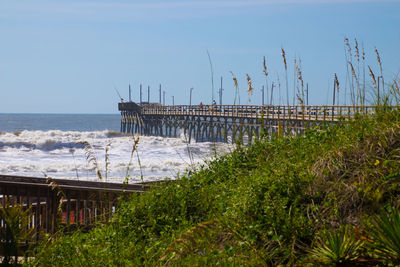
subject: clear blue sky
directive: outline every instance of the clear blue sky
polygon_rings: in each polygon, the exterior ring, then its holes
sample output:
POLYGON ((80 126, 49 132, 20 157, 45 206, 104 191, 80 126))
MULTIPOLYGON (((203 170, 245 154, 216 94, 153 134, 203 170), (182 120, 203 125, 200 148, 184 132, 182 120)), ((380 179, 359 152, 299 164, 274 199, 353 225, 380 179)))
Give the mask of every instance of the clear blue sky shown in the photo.
POLYGON ((60 0, 56 1, 0 0, 0 113, 117 113, 117 103, 119 99, 113 87, 117 87, 123 98, 128 99, 128 84, 132 84, 134 101, 139 98, 138 87, 141 82, 144 88, 144 99, 147 99, 147 86, 151 86, 151 101, 158 101, 158 85, 162 83, 168 105, 172 102, 171 96, 175 95, 175 104, 189 104, 189 88, 193 87, 193 103, 210 103, 212 95, 210 67, 207 54, 207 49, 211 56, 214 72, 216 100, 221 76, 223 77, 223 104, 233 104, 235 91, 230 70, 238 77, 242 105, 248 102, 246 74, 251 77, 255 91, 250 104, 261 104, 261 86, 266 84, 263 74, 263 56, 266 56, 270 82, 277 84, 278 75, 282 85, 281 97, 285 100, 285 79, 281 53, 281 46, 285 49, 289 67, 289 87, 293 88, 293 59, 301 56, 304 81, 309 82, 311 104, 326 104, 331 98, 333 76, 336 72, 343 87, 346 79, 346 65, 343 40, 346 35, 353 44, 354 37, 366 47, 367 63, 377 73, 379 69, 374 52, 375 45, 381 54, 385 76, 387 81, 400 74, 400 0, 206 0, 202 1, 182 0, 169 1, 153 0, 141 1, 107 0, 60 0))

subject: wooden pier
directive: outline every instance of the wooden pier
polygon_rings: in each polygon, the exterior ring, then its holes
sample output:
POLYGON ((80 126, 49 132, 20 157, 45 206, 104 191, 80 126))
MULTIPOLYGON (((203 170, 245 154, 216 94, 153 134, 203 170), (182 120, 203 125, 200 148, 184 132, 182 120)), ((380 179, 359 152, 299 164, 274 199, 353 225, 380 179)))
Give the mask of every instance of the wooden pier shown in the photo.
MULTIPOLYGON (((4 255, 4 247, 11 242, 15 241, 9 230, 11 226, 9 220, 5 214, 10 213, 13 207, 27 213, 27 223, 24 227, 28 230, 29 234, 26 238, 26 244, 22 248, 39 240, 43 233, 54 233, 59 230, 65 230, 81 228, 82 229, 89 228, 97 222, 108 222, 118 206, 118 202, 120 198, 133 193, 140 193, 150 188, 153 183, 133 184, 123 184, 99 182, 44 178, 14 176, 0 175, 0 213, 0 255, 4 255)), ((22 254, 23 249, 17 253, 22 254)), ((20 246, 21 240, 17 240, 20 246)))
POLYGON ((307 128, 315 126, 335 123, 341 120, 347 120, 352 118, 357 114, 373 114, 376 106, 356 106, 350 105, 346 106, 298 105, 289 106, 283 105, 274 106, 270 105, 261 106, 255 105, 186 105, 166 106, 156 103, 151 104, 147 103, 139 105, 133 102, 125 102, 118 105, 121 116, 121 132, 134 134, 162 136, 167 137, 178 137, 183 133, 189 143, 192 140, 218 142, 234 142, 238 141, 249 143, 255 138, 259 138, 262 133, 266 135, 280 134, 285 135, 302 135, 307 128))

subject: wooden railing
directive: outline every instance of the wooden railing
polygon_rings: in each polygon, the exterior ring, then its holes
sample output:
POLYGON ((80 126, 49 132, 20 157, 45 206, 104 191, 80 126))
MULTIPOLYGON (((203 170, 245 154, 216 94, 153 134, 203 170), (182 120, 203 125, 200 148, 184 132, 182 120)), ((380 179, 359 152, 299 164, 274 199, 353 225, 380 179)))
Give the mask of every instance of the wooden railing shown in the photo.
MULTIPOLYGON (((298 105, 267 105, 263 106, 257 105, 193 105, 160 106, 144 106, 141 110, 141 114, 146 115, 186 115, 209 116, 232 117, 258 118, 283 119, 291 119, 314 120, 329 121, 336 120, 341 117, 344 118, 350 118, 357 114, 373 114, 376 106, 368 106, 338 105, 332 106, 310 105, 306 106, 298 105)), ((129 110, 129 103, 127 103, 126 108, 120 106, 120 110, 129 110)))
MULTIPOLYGON (((31 234, 26 240, 33 243, 40 238, 41 233, 53 233, 57 231, 61 228, 89 228, 97 221, 107 222, 113 215, 118 206, 118 202, 121 197, 134 193, 141 193, 150 188, 151 183, 137 184, 122 184, 73 180, 41 178, 0 175, 0 207, 3 211, 17 207, 27 212, 28 223, 25 227, 31 229, 31 234)), ((5 215, 0 218, 0 241, 2 245, 13 241, 7 230, 9 221, 5 215)))

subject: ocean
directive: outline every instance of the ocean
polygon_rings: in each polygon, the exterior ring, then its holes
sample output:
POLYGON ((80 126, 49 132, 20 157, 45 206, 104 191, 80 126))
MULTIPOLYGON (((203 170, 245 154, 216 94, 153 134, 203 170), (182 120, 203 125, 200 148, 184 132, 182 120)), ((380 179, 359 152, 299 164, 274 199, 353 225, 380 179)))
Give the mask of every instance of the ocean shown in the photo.
POLYGON ((173 179, 187 170, 196 168, 216 156, 229 152, 232 148, 230 144, 204 142, 188 144, 182 133, 180 138, 168 138, 153 136, 140 136, 136 151, 132 152, 135 136, 120 134, 120 115, 64 114, 0 114, 0 174, 28 176, 33 177, 47 177, 99 181, 93 162, 88 160, 89 153, 95 157, 98 167, 102 174, 102 181, 113 182, 123 182, 128 178, 130 184, 141 180, 150 181, 168 179, 173 179), (106 153, 108 160, 106 165, 106 153))

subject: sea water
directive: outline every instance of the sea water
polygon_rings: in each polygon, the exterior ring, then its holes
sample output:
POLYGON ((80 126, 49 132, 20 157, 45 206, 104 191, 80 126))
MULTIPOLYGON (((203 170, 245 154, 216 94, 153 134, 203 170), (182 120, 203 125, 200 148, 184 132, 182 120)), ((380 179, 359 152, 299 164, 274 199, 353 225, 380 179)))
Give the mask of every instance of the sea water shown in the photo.
POLYGON ((120 115, 50 114, 0 114, 0 174, 74 179, 79 180, 99 180, 94 162, 100 171, 103 181, 114 182, 122 182, 128 179, 131 184, 142 180, 147 181, 177 178, 178 174, 200 166, 213 157, 229 152, 233 148, 229 145, 221 143, 187 143, 187 138, 181 134, 180 138, 169 138, 153 136, 135 136, 119 133, 120 121, 120 115), (139 137, 139 142, 133 151, 135 139, 139 137))

